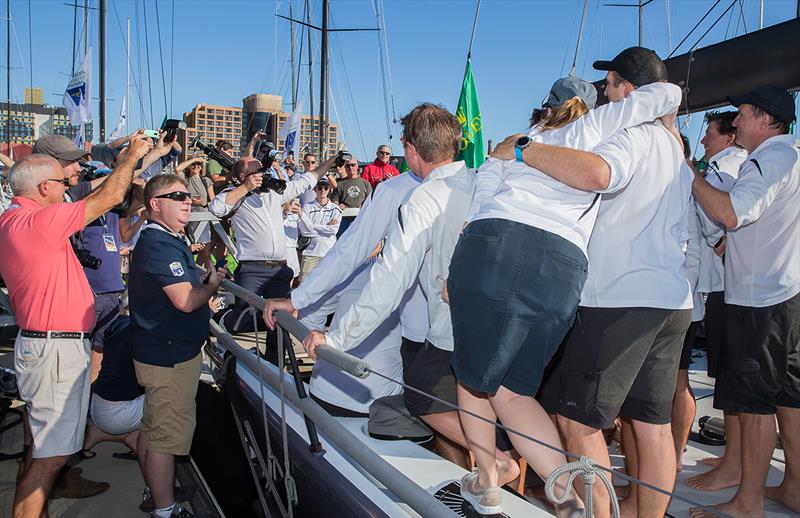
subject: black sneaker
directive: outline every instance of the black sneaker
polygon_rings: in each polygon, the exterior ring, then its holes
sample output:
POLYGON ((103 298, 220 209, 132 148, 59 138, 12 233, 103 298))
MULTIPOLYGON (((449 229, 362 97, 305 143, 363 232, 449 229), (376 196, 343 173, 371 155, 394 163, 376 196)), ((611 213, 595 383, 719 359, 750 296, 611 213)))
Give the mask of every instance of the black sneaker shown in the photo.
MULTIPOLYGON (((152 495, 146 487, 142 493, 142 500, 138 507, 142 512, 151 513, 155 510, 155 507, 152 495)), ((183 486, 177 487, 174 487, 174 497, 176 503, 181 503, 187 501, 192 495, 194 489, 189 486, 183 486)))

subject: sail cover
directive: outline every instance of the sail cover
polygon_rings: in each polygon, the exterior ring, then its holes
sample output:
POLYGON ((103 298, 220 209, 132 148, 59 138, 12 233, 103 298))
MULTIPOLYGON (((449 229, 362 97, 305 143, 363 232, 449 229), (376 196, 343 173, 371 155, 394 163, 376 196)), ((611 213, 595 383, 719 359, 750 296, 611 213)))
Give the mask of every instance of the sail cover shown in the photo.
MULTIPOLYGON (((760 85, 770 84, 784 87, 791 91, 800 89, 800 18, 798 18, 671 58, 665 61, 670 81, 680 86, 684 92, 680 113, 691 113, 727 105, 726 97, 745 93, 760 85)), ((594 83, 598 89, 598 105, 608 102, 603 93, 603 80, 594 83)))

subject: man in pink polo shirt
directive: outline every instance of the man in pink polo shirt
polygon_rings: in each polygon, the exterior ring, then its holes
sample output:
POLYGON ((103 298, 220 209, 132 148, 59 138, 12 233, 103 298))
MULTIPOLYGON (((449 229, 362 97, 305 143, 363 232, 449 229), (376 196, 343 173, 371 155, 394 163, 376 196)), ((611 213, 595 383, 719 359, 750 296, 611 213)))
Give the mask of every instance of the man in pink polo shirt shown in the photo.
POLYGON ((144 136, 132 140, 129 149, 121 155, 117 167, 101 187, 79 202, 63 203, 64 194, 69 184, 69 175, 56 160, 46 155, 34 154, 19 161, 11 168, 9 182, 14 195, 11 205, 0 217, 0 274, 6 283, 20 331, 15 342, 15 366, 20 397, 26 404, 27 416, 32 442, 23 465, 23 475, 17 486, 14 504, 14 518, 40 517, 56 476, 71 455, 82 448, 90 393, 90 344, 87 333, 94 327, 95 313, 93 296, 82 268, 70 245, 69 237, 122 201, 131 181, 137 161, 145 155, 152 145, 144 136))

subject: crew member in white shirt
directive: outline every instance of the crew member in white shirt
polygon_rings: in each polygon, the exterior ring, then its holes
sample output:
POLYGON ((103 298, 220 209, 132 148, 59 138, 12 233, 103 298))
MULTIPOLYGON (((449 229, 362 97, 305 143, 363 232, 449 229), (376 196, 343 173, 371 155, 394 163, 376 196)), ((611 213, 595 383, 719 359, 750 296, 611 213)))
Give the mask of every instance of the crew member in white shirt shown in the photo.
MULTIPOLYGON (((555 427, 535 399, 545 368, 572 323, 586 276, 587 265, 586 248, 597 214, 601 192, 616 192, 625 186, 630 175, 620 174, 592 177, 579 170, 573 171, 584 183, 571 187, 522 162, 522 153, 535 142, 590 149, 619 130, 674 112, 680 103, 680 89, 666 83, 649 85, 620 102, 598 108, 563 127, 587 109, 579 90, 565 95, 559 91, 566 86, 581 84, 573 77, 556 82, 551 92, 553 112, 525 135, 508 138, 479 172, 474 214, 455 250, 450 270, 449 285, 455 342, 453 365, 459 384, 459 405, 492 421, 496 415, 507 426, 542 438, 553 445, 561 443, 555 427), (576 111, 579 102, 584 110, 576 111)), ((461 482, 467 492, 484 492, 496 484, 490 457, 494 436, 492 427, 462 414, 462 420, 478 464, 478 477, 461 482)), ((536 471, 545 476, 566 460, 558 454, 510 433, 514 446, 536 471)), ((583 81, 595 96, 594 86, 583 81)))
MULTIPOLYGON (((701 233, 699 276, 695 291, 705 298, 704 328, 705 336, 707 372, 709 377, 716 377, 717 367, 724 349, 725 318, 724 289, 724 273, 725 227, 708 217, 701 205, 696 204, 696 213, 701 233)), ((732 123, 738 112, 708 112, 705 117, 707 128, 701 143, 704 147, 707 166, 704 172, 704 179, 716 189, 727 192, 733 187, 741 164, 747 157, 747 152, 735 144, 736 130, 732 123)), ((740 459, 739 444, 740 429, 737 414, 725 413, 726 446, 724 455, 732 455, 734 459, 740 459)), ((698 490, 714 490, 721 489, 704 473, 687 479, 687 484, 698 490)), ((695 416, 680 416, 673 413, 673 428, 676 420, 686 419, 690 428, 695 416)), ((701 461, 716 466, 721 460, 716 457, 708 457, 701 461)), ((688 370, 684 379, 679 378, 678 383, 688 385, 688 370)), ((690 397, 694 401, 693 396, 684 393, 684 399, 688 404, 690 397)), ((682 448, 676 454, 680 460, 682 453, 682 448)))
MULTIPOLYGON (((691 198, 692 171, 686 163, 673 117, 641 125, 617 133, 590 153, 534 143, 522 151, 524 162, 573 187, 586 188, 589 179, 622 178, 626 188, 602 196, 596 223, 588 247, 589 272, 582 291, 575 325, 564 343, 564 355, 544 391, 561 393, 557 405, 546 396, 548 410, 557 410, 560 429, 571 452, 593 458, 603 465, 611 465, 601 429, 610 427, 618 414, 630 420, 636 445, 625 450, 637 462, 629 464, 630 475, 667 490, 673 487, 675 475, 675 454, 669 424, 682 342, 691 319, 692 297, 684 266, 685 260, 686 218, 691 198)), ((634 46, 623 51, 611 61, 594 62, 597 69, 608 70, 605 93, 612 102, 622 99, 644 84, 667 80, 666 67, 653 51, 634 46)), ((654 491, 635 487, 622 503, 623 514, 637 515, 639 507, 656 516, 665 513, 670 499, 654 491)), ((599 517, 610 515, 608 495, 603 489, 594 491, 595 511, 599 517)))
MULTIPOLYGON (((260 162, 249 156, 237 161, 231 173, 240 183, 225 189, 210 202, 208 210, 218 217, 229 216, 237 241, 236 259, 240 263, 234 275, 236 283, 262 297, 282 297, 288 295, 290 282, 294 274, 287 264, 287 248, 283 225, 282 203, 292 199, 315 186, 321 174, 334 164, 333 158, 314 171, 307 173, 297 180, 287 183, 283 195, 271 190, 264 193, 261 189, 263 175, 260 162)), ((253 330, 253 319, 245 301, 238 299, 235 307, 224 314, 220 321, 229 332, 238 333, 253 330)), ((268 334, 268 356, 276 360, 275 338, 273 334, 268 334)))
MULTIPOLYGON (((741 460, 740 467, 727 454, 710 477, 720 488, 740 483, 736 496, 716 507, 720 512, 737 517, 764 515, 764 497, 783 503, 794 512, 800 512, 800 443, 796 440, 800 429, 800 212, 800 154, 788 129, 795 118, 795 101, 785 89, 774 86, 761 86, 744 95, 727 99, 740 109, 734 123, 737 131, 736 142, 749 152, 749 158, 740 166, 738 179, 729 193, 717 190, 698 177, 693 184, 693 192, 698 202, 710 216, 727 228, 725 277, 726 333, 725 361, 719 366, 715 386, 715 408, 738 413, 741 430, 740 437, 741 460), (784 480, 778 488, 764 488, 775 441, 775 413, 782 435, 786 467, 784 480)), ((693 508, 693 517, 711 514, 693 508)))
POLYGON ((322 177, 315 186, 316 196, 315 200, 303 206, 302 211, 299 216, 298 229, 301 235, 310 238, 310 242, 302 253, 302 260, 300 280, 301 283, 319 263, 322 258, 333 248, 341 219, 342 212, 338 205, 330 200, 331 185, 326 176, 322 177))
MULTIPOLYGON (((387 319, 400 304, 408 290, 419 282, 427 297, 427 314, 430 324, 424 345, 404 357, 403 375, 405 383, 450 403, 446 405, 411 391, 404 392, 405 403, 411 415, 419 417, 440 434, 466 450, 467 442, 462 432, 458 414, 452 407, 457 404, 456 385, 450 364, 453 341, 449 308, 441 296, 451 255, 468 212, 474 188, 474 172, 467 169, 463 161, 454 162, 461 140, 461 128, 454 116, 439 106, 423 103, 402 119, 404 127, 403 139, 406 161, 410 168, 424 178, 422 185, 413 191, 399 209, 399 215, 390 229, 381 255, 371 270, 369 281, 358 299, 338 320, 338 325, 325 334, 312 332, 303 344, 311 356, 318 345, 326 344, 344 351, 356 347, 387 319)), ((500 468, 504 483, 518 477, 519 469, 509 455, 501 452, 500 468)))

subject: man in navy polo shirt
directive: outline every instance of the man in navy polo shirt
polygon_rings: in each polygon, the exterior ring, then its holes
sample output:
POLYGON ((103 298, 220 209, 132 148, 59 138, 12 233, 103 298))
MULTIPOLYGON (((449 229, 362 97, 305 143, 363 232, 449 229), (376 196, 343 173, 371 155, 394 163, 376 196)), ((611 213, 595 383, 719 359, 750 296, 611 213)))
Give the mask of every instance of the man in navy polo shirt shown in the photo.
POLYGON ((191 200, 186 180, 174 175, 159 175, 149 181, 144 189, 144 199, 149 221, 144 226, 131 261, 129 290, 134 346, 134 364, 138 383, 145 388, 145 401, 138 443, 138 455, 146 483, 144 499, 152 496, 155 506, 152 516, 164 518, 170 516, 188 517, 192 514, 176 504, 173 492, 175 455, 188 455, 195 425, 195 399, 201 367, 200 350, 208 335, 210 314, 208 301, 216 292, 224 277, 225 270, 209 268, 209 273, 202 279, 186 241, 178 232, 187 224, 191 210, 191 200))

